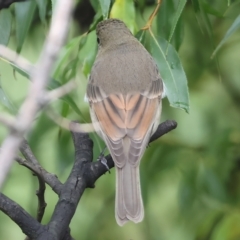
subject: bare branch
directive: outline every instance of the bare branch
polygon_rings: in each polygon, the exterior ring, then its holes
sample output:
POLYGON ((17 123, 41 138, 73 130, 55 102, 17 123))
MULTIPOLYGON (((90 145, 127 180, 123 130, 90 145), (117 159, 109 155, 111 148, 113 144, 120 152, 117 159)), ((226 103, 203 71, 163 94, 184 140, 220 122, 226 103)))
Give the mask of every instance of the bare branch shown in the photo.
POLYGON ((41 222, 44 214, 45 210, 47 204, 46 204, 44 196, 45 190, 45 182, 43 176, 42 178, 42 173, 40 169, 30 162, 20 157, 16 157, 15 160, 21 165, 26 167, 32 171, 34 175, 36 175, 38 179, 39 184, 39 188, 36 193, 36 194, 38 198, 38 203, 37 218, 38 222, 41 222))
POLYGON ((14 221, 22 230, 26 235, 33 239, 42 232, 44 231, 44 226, 43 226, 36 220, 32 217, 19 205, 10 199, 6 196, 4 194, 0 193, 0 210, 2 211, 14 221))
POLYGON ((1 112, 0 119, 0 123, 2 123, 7 127, 10 129, 15 127, 15 121, 14 117, 10 116, 12 115, 2 114, 1 112))
POLYGON ((17 157, 16 160, 21 164, 25 166, 43 178, 44 180, 53 190, 55 192, 59 195, 61 191, 62 187, 62 184, 55 175, 48 172, 41 166, 36 158, 33 153, 27 141, 25 140, 23 140, 21 146, 20 145, 20 150, 23 155, 26 159, 24 162, 18 160, 22 158, 17 157))
POLYGON ((75 151, 75 162, 69 177, 63 187, 57 204, 49 224, 48 226, 52 233, 55 237, 55 239, 61 239, 61 237, 64 233, 69 225, 77 207, 79 201, 85 189, 89 185, 86 180, 88 179, 86 170, 89 168, 93 157, 93 142, 86 133, 72 133, 74 141, 75 151))
POLYGON ((69 93, 73 90, 76 89, 77 85, 77 82, 74 80, 72 80, 68 82, 60 87, 50 91, 51 92, 46 93, 45 99, 43 100, 47 103, 46 104, 53 101, 58 99, 69 93))
POLYGON ((41 102, 44 97, 45 92, 45 88, 50 78, 51 71, 54 63, 62 46, 64 42, 69 28, 69 24, 74 2, 73 0, 62 0, 57 2, 53 16, 51 25, 48 37, 37 65, 33 70, 31 77, 32 83, 28 95, 20 109, 19 113, 16 119, 16 123, 17 131, 11 131, 8 137, 4 141, 2 145, 2 150, 0 153, 0 187, 1 187, 11 167, 13 161, 16 155, 17 150, 21 143, 23 135, 28 131, 31 126, 33 120, 39 110, 41 106, 41 102))
POLYGON ((93 132, 95 131, 92 123, 81 123, 73 122, 67 119, 62 117, 59 115, 55 113, 53 109, 49 108, 46 112, 47 112, 48 117, 58 125, 63 128, 69 130, 76 132, 86 133, 93 132), (71 125, 71 128, 68 127, 71 125))

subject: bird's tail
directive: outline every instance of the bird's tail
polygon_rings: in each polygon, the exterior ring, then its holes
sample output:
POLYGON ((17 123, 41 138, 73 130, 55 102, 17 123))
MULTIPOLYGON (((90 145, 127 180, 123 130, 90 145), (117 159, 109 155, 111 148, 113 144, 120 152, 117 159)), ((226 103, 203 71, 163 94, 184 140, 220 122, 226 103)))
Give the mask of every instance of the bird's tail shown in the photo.
POLYGON ((129 220, 137 223, 142 221, 144 216, 144 211, 142 198, 141 193, 140 181, 139 172, 139 165, 135 166, 128 161, 127 160, 125 164, 122 168, 116 167, 116 192, 115 211, 115 215, 117 223, 121 226, 125 224, 129 220))

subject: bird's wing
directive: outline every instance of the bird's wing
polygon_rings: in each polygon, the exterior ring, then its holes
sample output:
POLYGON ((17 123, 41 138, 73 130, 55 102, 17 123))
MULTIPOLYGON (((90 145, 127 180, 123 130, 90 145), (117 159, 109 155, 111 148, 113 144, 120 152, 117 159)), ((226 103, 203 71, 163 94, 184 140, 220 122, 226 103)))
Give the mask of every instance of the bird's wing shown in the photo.
POLYGON ((149 139, 156 116, 161 98, 162 90, 162 82, 160 78, 154 81, 153 80, 150 87, 140 93, 131 93, 126 96, 124 96, 120 93, 111 94, 107 96, 104 91, 104 90, 95 84, 90 82, 87 89, 87 95, 91 108, 92 113, 98 124, 102 135, 111 153, 116 165, 121 168, 127 159, 132 165, 137 165, 145 148, 142 147, 149 139))

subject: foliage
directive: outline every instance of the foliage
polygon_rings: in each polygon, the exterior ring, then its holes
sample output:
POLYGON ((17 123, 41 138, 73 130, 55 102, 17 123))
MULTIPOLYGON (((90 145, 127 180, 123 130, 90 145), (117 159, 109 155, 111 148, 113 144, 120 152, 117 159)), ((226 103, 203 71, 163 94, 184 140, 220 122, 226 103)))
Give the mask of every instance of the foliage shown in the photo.
MULTIPOLYGON (((95 189, 85 192, 71 225, 73 236, 77 239, 118 239, 208 240, 233 240, 240 239, 240 215, 239 211, 240 197, 240 108, 239 64, 240 60, 239 29, 239 0, 226 1, 222 0, 207 1, 203 0, 163 0, 158 11, 154 12, 158 7, 154 1, 146 0, 90 0, 88 6, 84 5, 84 0, 78 2, 79 8, 88 13, 89 8, 93 9, 95 16, 88 15, 91 23, 86 26, 87 19, 76 12, 65 47, 62 50, 52 74, 52 79, 48 88, 53 89, 75 78, 79 83, 78 89, 51 105, 52 109, 63 117, 90 123, 88 105, 84 100, 87 79, 97 52, 95 29, 97 23, 108 16, 122 19, 136 36, 152 54, 158 66, 165 85, 168 101, 164 99, 162 119, 172 118, 178 122, 178 129, 154 143, 146 150, 141 167, 141 179, 146 215, 144 221, 138 225, 128 224, 120 229, 114 219, 114 198, 115 174, 107 175, 99 180, 95 189), (192 108, 189 111, 189 96, 192 108), (188 114, 175 108, 184 109, 188 114)), ((7 45, 33 62, 37 60, 44 42, 56 1, 37 0, 13 4, 9 9, 0 10, 0 43, 7 45)), ((31 132, 27 137, 37 157, 48 170, 65 179, 71 167, 73 156, 73 148, 68 131, 61 129, 47 117, 47 113, 43 110, 37 118, 31 132)), ((5 60, 0 62, 0 111, 5 112, 16 113, 27 94, 29 73, 23 71, 17 66, 5 60)), ((34 215, 36 211, 36 201, 33 197, 37 181, 29 172, 16 164, 4 188, 4 193, 15 200, 34 215)), ((0 230, 2 239, 16 239, 22 237, 19 229, 0 212, 0 230)), ((46 199, 48 206, 43 221, 47 223, 56 200, 55 195, 48 189, 46 199)), ((96 159, 104 144, 95 134, 91 134, 95 144, 94 154, 96 159)), ((0 140, 6 136, 6 130, 0 127, 0 140)))

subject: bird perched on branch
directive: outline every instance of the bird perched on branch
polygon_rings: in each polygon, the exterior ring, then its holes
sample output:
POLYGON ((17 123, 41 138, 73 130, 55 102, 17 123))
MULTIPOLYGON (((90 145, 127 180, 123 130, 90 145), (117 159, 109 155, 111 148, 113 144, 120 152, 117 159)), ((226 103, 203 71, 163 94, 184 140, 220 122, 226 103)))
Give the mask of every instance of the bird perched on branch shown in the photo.
POLYGON ((134 37, 130 31, 122 21, 115 19, 109 19, 99 23, 96 29, 98 44, 99 44, 98 53, 92 68, 87 88, 87 96, 90 106, 90 112, 93 125, 96 131, 106 144, 114 161, 116 169, 116 188, 115 215, 117 223, 121 226, 130 220, 136 223, 142 221, 144 214, 143 203, 141 193, 139 170, 140 161, 151 136, 155 131, 159 123, 161 111, 161 103, 163 88, 163 84, 157 67, 152 57, 140 42, 134 37))

